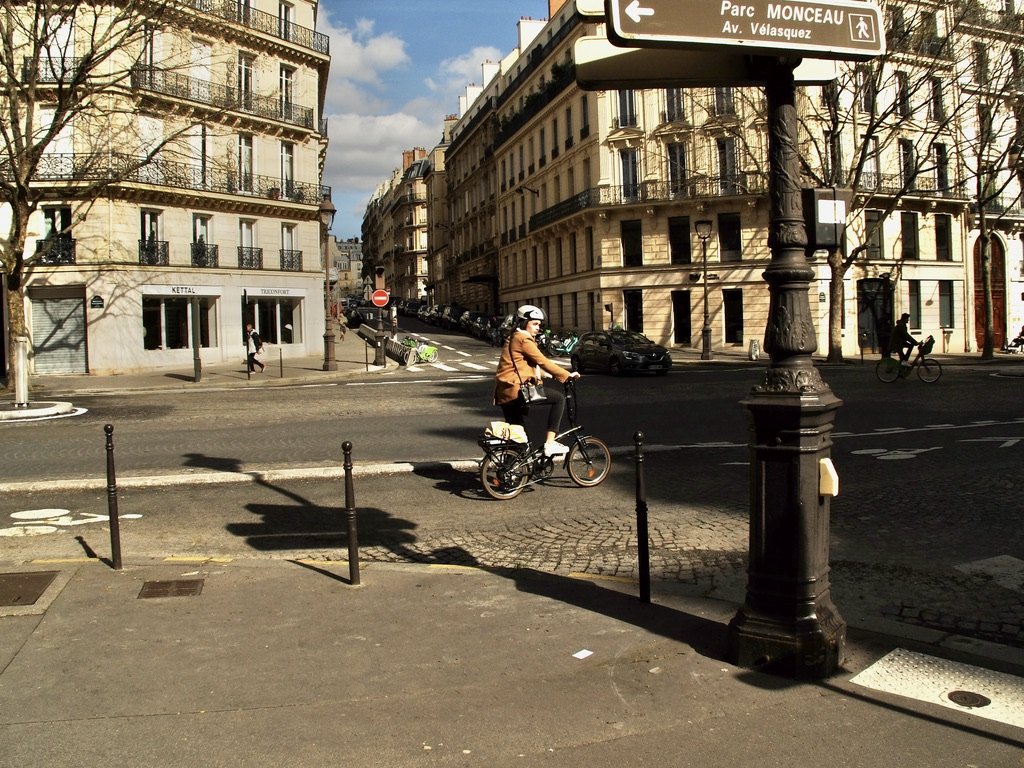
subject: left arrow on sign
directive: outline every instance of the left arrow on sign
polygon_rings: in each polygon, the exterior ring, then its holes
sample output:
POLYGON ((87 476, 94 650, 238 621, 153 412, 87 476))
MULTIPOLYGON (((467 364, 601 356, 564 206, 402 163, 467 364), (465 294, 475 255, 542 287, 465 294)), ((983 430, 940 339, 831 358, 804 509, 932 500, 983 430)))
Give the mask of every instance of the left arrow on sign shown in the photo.
POLYGON ((639 24, 643 16, 653 16, 655 13, 655 9, 641 6, 640 0, 634 0, 625 8, 625 13, 631 18, 633 22, 639 24))

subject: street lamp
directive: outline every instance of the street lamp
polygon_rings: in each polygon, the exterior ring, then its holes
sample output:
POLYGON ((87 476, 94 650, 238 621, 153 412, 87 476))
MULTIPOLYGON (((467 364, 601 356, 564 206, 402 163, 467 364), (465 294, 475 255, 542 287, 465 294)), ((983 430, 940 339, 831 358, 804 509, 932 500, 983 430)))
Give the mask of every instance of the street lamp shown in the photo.
POLYGON ((709 323, 708 292, 707 281, 708 277, 707 266, 707 243, 712 231, 712 221, 703 219, 695 221, 695 231, 702 244, 702 271, 703 293, 703 325, 701 334, 702 342, 701 360, 709 360, 713 358, 711 346, 711 328, 709 323))
POLYGON ((321 238, 324 262, 325 278, 324 294, 325 302, 324 362, 322 370, 327 371, 337 371, 337 365, 335 357, 335 336, 330 309, 330 251, 328 245, 328 234, 337 210, 328 196, 324 195, 319 207, 319 215, 321 227, 321 238))

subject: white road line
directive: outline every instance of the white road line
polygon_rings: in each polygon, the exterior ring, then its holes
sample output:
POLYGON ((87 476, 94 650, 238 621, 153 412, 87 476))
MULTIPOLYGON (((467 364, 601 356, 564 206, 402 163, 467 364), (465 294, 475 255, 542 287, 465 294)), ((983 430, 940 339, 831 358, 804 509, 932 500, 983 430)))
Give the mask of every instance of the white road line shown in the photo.
POLYGON ((475 370, 488 370, 488 366, 478 364, 470 362, 462 362, 461 365, 467 368, 475 370))
POLYGON ((472 355, 471 353, 463 352, 465 351, 460 351, 456 350, 457 354, 467 357, 471 357, 472 355))
POLYGON ((438 369, 443 371, 450 372, 458 371, 459 369, 455 367, 449 366, 443 363, 432 363, 431 366, 438 369))

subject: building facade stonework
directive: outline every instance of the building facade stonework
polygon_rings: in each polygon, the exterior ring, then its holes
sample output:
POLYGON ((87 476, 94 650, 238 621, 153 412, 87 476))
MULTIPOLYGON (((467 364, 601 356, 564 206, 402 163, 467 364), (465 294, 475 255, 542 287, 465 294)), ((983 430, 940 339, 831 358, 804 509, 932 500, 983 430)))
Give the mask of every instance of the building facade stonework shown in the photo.
MULTIPOLYGON (((328 36, 314 31, 317 5, 309 0, 245 0, 236 4, 185 2, 141 29, 135 46, 119 51, 110 66, 126 73, 123 83, 94 95, 120 104, 112 125, 100 131, 86 119, 75 119, 47 148, 37 183, 51 189, 30 220, 25 258, 34 262, 28 277, 26 311, 31 343, 31 369, 35 374, 118 373, 192 364, 195 343, 202 360, 211 363, 243 359, 243 326, 252 322, 264 340, 279 345, 285 357, 319 353, 324 325, 324 270, 319 205, 331 192, 320 184, 327 142, 323 105, 330 60, 328 36), (96 174, 96 156, 111 156, 111 183, 98 198, 76 195, 77 176, 86 165, 96 174), (156 148, 153 158, 129 175, 120 174, 117 157, 129 165, 156 148)), ((88 48, 87 25, 68 25, 68 43, 44 62, 54 82, 40 82, 37 110, 45 116, 62 77, 79 65, 75 53, 88 48)), ((10 223, 11 209, 0 205, 0 224, 10 223)))
MULTIPOLYGON (((574 57, 576 40, 605 34, 603 19, 577 15, 574 3, 552 3, 549 20, 521 19, 516 48, 484 73, 483 85, 469 90, 443 150, 446 197, 430 195, 431 240, 430 283, 438 300, 488 312, 507 312, 523 302, 543 307, 552 326, 586 330, 621 324, 676 349, 700 346, 706 293, 713 347, 745 346, 764 335, 769 291, 761 276, 769 262, 766 115, 761 89, 739 86, 583 90, 577 84, 574 57), (696 222, 710 222, 710 237, 700 239, 696 222)), ((935 337, 937 351, 979 351, 984 341, 984 263, 990 263, 993 327, 997 349, 1024 323, 1023 213, 1020 202, 1020 157, 1024 133, 1013 107, 1021 97, 1022 16, 1006 3, 958 3, 940 7, 908 0, 886 4, 889 53, 868 64, 840 64, 835 81, 802 85, 798 93, 806 187, 837 188, 845 201, 845 234, 838 249, 811 249, 811 304, 819 353, 829 349, 830 307, 836 305, 834 341, 846 356, 882 349, 894 318, 908 311, 915 335, 935 337)))

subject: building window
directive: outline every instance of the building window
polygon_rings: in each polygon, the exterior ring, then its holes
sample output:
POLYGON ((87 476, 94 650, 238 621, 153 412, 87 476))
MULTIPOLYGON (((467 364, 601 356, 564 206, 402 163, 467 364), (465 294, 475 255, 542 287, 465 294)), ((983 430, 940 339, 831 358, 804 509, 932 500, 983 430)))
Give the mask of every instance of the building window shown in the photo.
POLYGON ((949 172, 948 151, 946 145, 941 143, 935 143, 933 146, 933 155, 935 170, 935 182, 937 191, 942 192, 948 192, 950 187, 949 180, 949 172))
POLYGON ((633 267, 642 266, 643 262, 642 233, 642 227, 641 220, 622 220, 621 225, 621 246, 624 266, 633 267))
POLYGON ((718 215, 718 236, 721 262, 733 262, 740 261, 742 257, 741 230, 741 218, 739 214, 733 213, 723 213, 718 215))
POLYGON ((619 151, 622 177, 622 195, 624 200, 636 200, 639 194, 639 182, 638 149, 623 149, 619 151))
POLYGON ((283 196, 287 198, 295 198, 294 170, 295 162, 294 153, 295 149, 293 144, 289 142, 281 142, 280 153, 280 170, 283 196))
POLYGON ((915 212, 901 212, 902 259, 907 260, 915 260, 919 259, 918 233, 918 214, 915 212))
POLYGON ((588 226, 585 230, 586 265, 586 268, 589 272, 595 268, 595 257, 594 234, 593 227, 588 226))
POLYGON ((912 141, 908 139, 900 139, 898 143, 899 158, 901 175, 901 184, 906 191, 915 189, 916 171, 916 162, 914 146, 912 141))
POLYGON ((719 181, 720 191, 724 194, 739 194, 739 181, 737 173, 737 165, 736 142, 734 138, 716 139, 719 173, 719 181))
POLYGON ((161 211, 143 209, 140 214, 140 227, 139 258, 140 264, 149 265, 168 265, 168 251, 167 244, 161 239, 161 211))
POLYGON ((192 347, 192 319, 191 304, 193 300, 198 302, 199 339, 201 348, 209 348, 216 341, 212 334, 217 325, 213 321, 216 302, 216 297, 198 297, 192 298, 165 296, 144 296, 142 300, 143 341, 145 350, 186 349, 192 347))
MULTIPOLYGON (((574 139, 573 132, 572 109, 571 105, 566 108, 565 115, 565 148, 568 149, 573 146, 574 139)), ((557 135, 554 137, 557 142, 557 135)))
POLYGON ((952 223, 951 216, 947 214, 934 214, 935 234, 936 259, 940 261, 952 261, 952 223))
POLYGON ((908 324, 910 328, 917 329, 921 329, 921 292, 920 281, 916 280, 907 280, 908 296, 908 305, 907 312, 911 315, 908 324))
POLYGON ((908 117, 912 114, 911 104, 909 80, 907 73, 903 72, 896 72, 896 79, 897 88, 896 101, 896 107, 898 115, 902 117, 908 117))
POLYGON ((685 195, 687 191, 687 168, 685 144, 674 142, 667 145, 669 187, 671 195, 685 195))
POLYGON ((940 122, 946 120, 946 113, 944 101, 943 82, 940 77, 934 76, 930 78, 930 96, 929 103, 930 117, 933 121, 940 122))
POLYGON ((973 42, 973 55, 972 59, 974 82, 978 85, 989 85, 989 67, 987 43, 980 41, 973 42))
POLYGON ((285 3, 279 3, 278 14, 279 35, 283 40, 290 40, 293 28, 294 8, 291 4, 285 3))
POLYGON ((682 121, 684 117, 683 96, 683 92, 682 88, 670 88, 666 90, 666 111, 664 117, 664 122, 669 122, 682 121))
POLYGON ((635 93, 632 89, 618 90, 618 127, 635 127, 637 124, 637 118, 635 106, 635 93))
POLYGON ((588 137, 590 132, 589 112, 588 105, 589 103, 588 96, 585 94, 581 96, 581 121, 580 138, 582 139, 588 137))
POLYGON ((644 331, 643 324, 644 320, 643 313, 643 296, 641 290, 632 289, 623 291, 623 297, 625 321, 626 329, 640 333, 644 331))
POLYGON ((238 138, 238 186, 240 191, 249 192, 253 192, 254 172, 254 156, 253 137, 250 135, 240 135, 238 138))
POLYGON ((883 223, 884 223, 883 212, 875 209, 867 209, 864 213, 864 217, 865 235, 867 247, 867 256, 869 260, 880 260, 884 258, 884 254, 883 223))
POLYGON ((690 228, 690 217, 670 217, 668 221, 669 229, 670 260, 672 264, 691 264, 692 258, 690 228))
POLYGON ((856 90, 857 100, 860 110, 866 113, 873 114, 875 110, 876 98, 876 87, 871 68, 866 65, 857 66, 856 73, 856 90))
POLYGON ((715 88, 715 112, 717 116, 730 116, 735 115, 734 89, 728 86, 715 88))
POLYGON ((294 95, 294 82, 295 70, 289 67, 281 66, 279 76, 279 93, 281 117, 285 121, 294 121, 293 111, 294 95))
POLYGON ((945 280, 938 281, 939 303, 939 321, 940 327, 945 329, 955 327, 955 321, 953 287, 953 281, 945 280))
POLYGON ((254 75, 255 63, 253 57, 246 55, 240 55, 238 59, 237 68, 237 90, 240 103, 240 107, 244 110, 251 110, 253 105, 252 102, 252 96, 254 89, 254 75))

